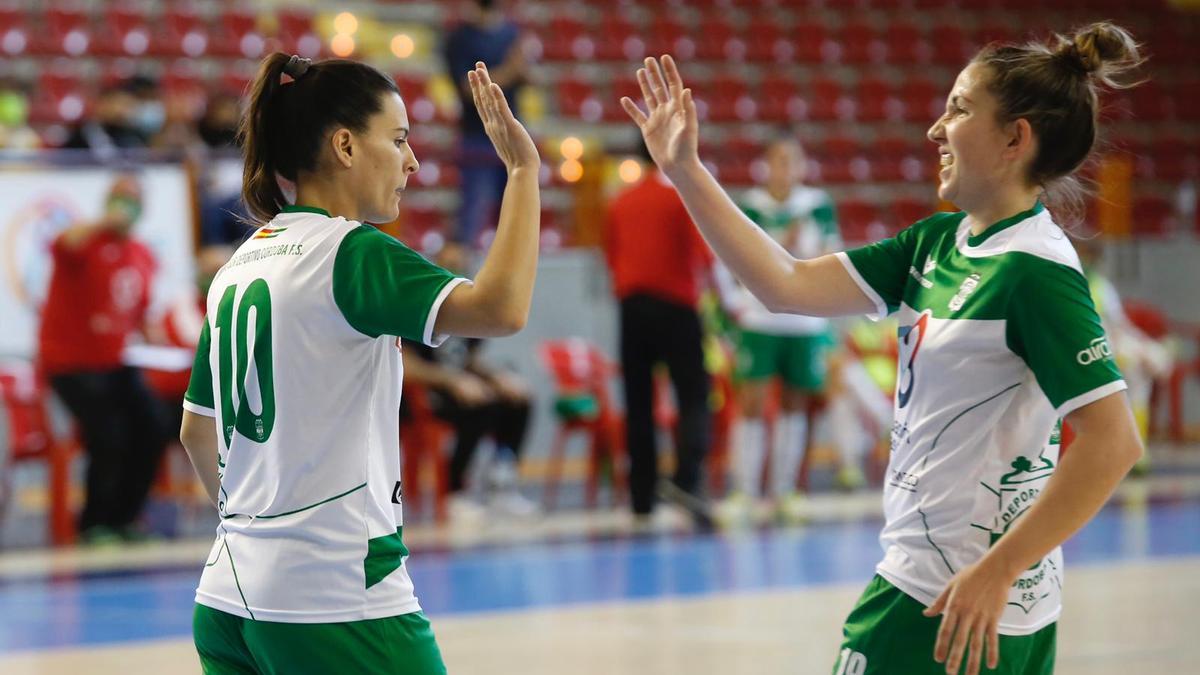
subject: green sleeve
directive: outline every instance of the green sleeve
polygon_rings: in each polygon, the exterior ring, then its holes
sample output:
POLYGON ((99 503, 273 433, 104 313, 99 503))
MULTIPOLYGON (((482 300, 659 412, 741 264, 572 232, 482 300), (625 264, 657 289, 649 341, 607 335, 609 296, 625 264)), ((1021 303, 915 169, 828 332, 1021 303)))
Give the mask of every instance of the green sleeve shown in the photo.
POLYGON ((1092 300, 1086 278, 1076 270, 1061 264, 1047 263, 1027 272, 1016 284, 1008 302, 1006 336, 1009 348, 1026 362, 1040 386, 1060 416, 1125 387, 1092 300))
POLYGON ((190 403, 193 412, 211 412, 215 417, 215 403, 212 382, 212 374, 209 357, 210 351, 210 329, 207 317, 205 317, 202 330, 198 344, 187 390, 184 397, 186 403, 190 403))
POLYGON ((875 318, 881 318, 896 311, 899 307, 914 258, 917 238, 915 231, 919 223, 899 232, 896 236, 838 254, 848 271, 861 288, 876 305, 875 318))
POLYGON ((333 294, 335 302, 350 325, 358 331, 368 336, 394 335, 406 339, 436 346, 432 330, 437 311, 450 289, 460 278, 426 259, 397 240, 371 226, 362 225, 345 236, 336 253, 333 271, 333 294))

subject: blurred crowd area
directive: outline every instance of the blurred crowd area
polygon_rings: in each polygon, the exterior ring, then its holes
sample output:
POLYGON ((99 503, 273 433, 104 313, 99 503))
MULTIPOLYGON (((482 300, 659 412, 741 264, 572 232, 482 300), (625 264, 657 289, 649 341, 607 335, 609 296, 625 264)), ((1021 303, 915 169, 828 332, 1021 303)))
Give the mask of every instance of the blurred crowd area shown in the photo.
MULTIPOLYGON (((1168 307, 1123 300, 1103 263, 1108 242, 1191 241, 1200 231, 1196 205, 1200 151, 1200 11, 1157 0, 1135 4, 1116 0, 779 0, 676 2, 307 2, 0 0, 0 177, 10 198, 29 197, 2 226, 11 315, 0 318, 17 337, 0 345, 8 437, 0 505, 22 504, 14 469, 21 463, 46 465, 43 496, 24 501, 49 513, 50 541, 70 541, 78 524, 95 541, 140 537, 136 503, 110 521, 74 522, 82 478, 74 467, 84 441, 77 425, 53 422, 54 399, 79 388, 49 379, 31 365, 45 344, 45 304, 62 233, 82 224, 124 227, 146 243, 154 264, 138 267, 149 290, 129 308, 130 341, 143 349, 121 352, 122 367, 141 371, 164 419, 154 438, 116 440, 167 463, 130 490, 196 502, 201 498, 181 453, 170 450, 208 281, 253 230, 239 201, 240 171, 235 137, 245 90, 261 57, 275 49, 317 59, 337 56, 365 60, 395 76, 413 124, 410 140, 421 163, 396 222, 379 226, 450 269, 470 273, 494 226, 503 177, 458 80, 473 61, 482 58, 542 147, 542 249, 591 255, 615 296, 594 307, 571 306, 570 282, 549 302, 566 320, 545 320, 536 335, 519 338, 523 360, 497 360, 478 341, 456 341, 436 351, 406 350, 405 483, 413 514, 478 521, 485 506, 527 518, 556 505, 560 476, 582 481, 581 503, 590 506, 604 481, 624 500, 628 467, 622 375, 613 326, 593 335, 556 327, 634 311, 621 279, 656 261, 638 241, 616 242, 618 202, 662 200, 618 98, 640 98, 633 71, 645 54, 673 53, 697 96, 702 121, 701 156, 748 214, 761 196, 803 190, 808 206, 766 222, 784 245, 811 256, 884 237, 947 205, 935 201, 936 152, 924 136, 958 71, 979 47, 1109 18, 1130 29, 1151 55, 1144 85, 1105 97, 1102 150, 1084 172, 1095 184, 1080 231, 1102 236, 1079 244, 1145 434, 1184 441, 1184 386, 1200 368, 1189 341, 1200 333, 1168 307), (585 437, 583 460, 563 471, 571 434, 585 437), (471 468, 479 444, 490 448, 485 468, 471 468), (533 479, 546 486, 538 497, 521 487, 533 479), (42 200, 39 185, 62 193, 42 200)), ((696 284, 665 290, 698 329, 677 339, 695 344, 697 376, 708 383, 697 404, 665 354, 646 385, 656 435, 682 452, 663 467, 695 462, 726 523, 761 518, 803 520, 802 492, 877 484, 886 462, 896 351, 895 325, 851 320, 804 330, 806 362, 821 375, 808 379, 786 363, 771 378, 749 366, 744 292, 706 257, 664 246, 661 261, 676 254, 696 284), (749 440, 763 446, 796 445, 791 461, 740 460, 735 449, 749 440), (707 433, 687 441, 700 416, 707 433)), ((561 267, 579 278, 593 271, 568 255, 561 267)))
MULTIPOLYGON (((1187 2, 1095 0, 873 0, 627 1, 602 4, 559 0, 548 2, 498 2, 495 9, 519 30, 520 82, 509 92, 545 149, 546 222, 568 243, 593 243, 595 227, 576 195, 594 185, 620 181, 620 161, 632 150, 633 135, 617 100, 637 92, 632 65, 646 54, 672 53, 681 59, 705 120, 704 154, 727 186, 748 186, 762 176, 762 144, 782 128, 795 132, 809 150, 810 180, 828 188, 839 203, 848 240, 874 238, 907 225, 933 207, 927 187, 937 164, 923 133, 944 105, 944 94, 964 61, 984 42, 1039 36, 1103 18, 1128 27, 1150 52, 1145 84, 1105 99, 1106 150, 1122 160, 1109 168, 1113 180, 1132 185, 1111 228, 1152 235, 1196 228, 1195 181, 1200 168, 1199 17, 1187 2)), ((345 56, 369 61, 395 77, 408 104, 422 170, 406 221, 413 229, 451 230, 462 220, 458 189, 462 183, 461 104, 445 58, 448 32, 476 13, 473 2, 307 2, 3 0, 0 11, 0 147, 89 148, 104 156, 114 148, 143 147, 196 154, 230 145, 240 95, 263 54, 276 49, 309 57, 345 56)))

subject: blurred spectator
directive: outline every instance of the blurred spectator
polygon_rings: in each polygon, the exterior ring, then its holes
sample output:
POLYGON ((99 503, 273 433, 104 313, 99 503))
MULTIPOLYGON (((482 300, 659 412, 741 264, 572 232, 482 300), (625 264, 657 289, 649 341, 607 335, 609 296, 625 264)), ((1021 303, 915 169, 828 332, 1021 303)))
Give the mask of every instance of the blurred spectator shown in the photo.
POLYGON ((127 87, 105 88, 100 92, 96 101, 94 115, 76 125, 63 147, 69 149, 90 149, 99 159, 111 159, 119 149, 140 148, 146 146, 146 140, 134 125, 135 113, 139 104, 137 100, 127 87))
POLYGON ((141 145, 149 146, 164 128, 167 117, 166 106, 157 82, 146 75, 138 75, 129 79, 124 86, 133 98, 133 103, 130 118, 132 128, 141 138, 141 145))
POLYGON ((136 176, 124 175, 115 180, 108 196, 104 215, 98 222, 76 224, 63 231, 52 244, 53 271, 41 320, 39 366, 76 421, 88 456, 85 505, 78 524, 83 542, 99 543, 138 537, 133 525, 142 509, 168 438, 159 406, 145 385, 139 371, 121 363, 128 336, 144 328, 156 264, 149 249, 131 235, 142 209, 142 189, 136 176))
POLYGON ((483 61, 488 67, 492 80, 501 87, 515 115, 520 117, 517 101, 520 87, 526 82, 528 65, 521 47, 521 38, 518 26, 506 18, 500 2, 492 0, 473 0, 469 6, 464 21, 445 37, 444 56, 451 80, 456 83, 461 103, 459 161, 461 188, 461 202, 454 240, 471 245, 476 244, 479 234, 492 220, 500 202, 507 180, 507 174, 484 131, 483 124, 475 108, 466 77, 477 61, 483 61))
POLYGON ((29 104, 27 94, 19 85, 4 79, 0 84, 0 148, 26 150, 38 148, 41 144, 40 139, 35 131, 28 126, 29 104))
POLYGON ((689 510, 702 528, 711 525, 707 504, 700 495, 702 461, 709 450, 711 418, 708 402, 709 379, 705 370, 700 319, 696 309, 702 277, 711 266, 713 257, 672 186, 649 160, 649 154, 642 148, 647 169, 641 181, 617 195, 608 209, 604 248, 620 307, 620 355, 624 380, 627 448, 630 460, 630 486, 633 512, 640 526, 645 524, 654 508, 656 494, 689 510), (679 410, 676 434, 677 462, 673 479, 658 481, 657 450, 654 416, 653 371, 657 362, 667 363, 679 410))
MULTIPOLYGON (((419 343, 405 342, 403 356, 406 381, 426 386, 433 414, 455 428, 456 440, 449 468, 450 513, 452 518, 460 522, 480 519, 484 513, 481 507, 466 496, 468 471, 480 441, 486 436, 492 436, 497 452, 488 471, 487 497, 490 510, 515 516, 531 516, 538 510, 534 504, 519 494, 517 482, 517 466, 528 426, 531 404, 529 386, 516 374, 488 362, 483 356, 484 340, 451 337, 437 349, 419 343)), ((439 253, 436 262, 445 268, 460 273, 466 271, 466 249, 450 242, 439 253)), ((402 417, 409 415, 408 407, 402 402, 402 417)))
MULTIPOLYGON (((807 442, 809 413, 826 389, 828 353, 834 342, 827 319, 771 312, 734 278, 723 265, 717 264, 716 275, 724 305, 736 321, 738 396, 741 413, 733 432, 735 490, 723 505, 725 514, 732 522, 747 522, 761 493, 762 472, 767 454, 765 411, 771 383, 780 380, 779 412, 774 421, 770 457, 770 483, 768 493, 780 521, 795 522, 803 518, 803 501, 796 484, 807 442)), ((748 190, 740 200, 740 208, 773 239, 798 259, 813 259, 842 248, 833 202, 824 190, 804 185, 806 161, 802 148, 794 138, 785 135, 768 144, 764 156, 767 169, 765 184, 748 190)))
POLYGON ((235 149, 237 130, 240 118, 240 101, 238 97, 222 92, 215 92, 209 98, 207 104, 198 124, 198 132, 201 139, 211 150, 235 149))

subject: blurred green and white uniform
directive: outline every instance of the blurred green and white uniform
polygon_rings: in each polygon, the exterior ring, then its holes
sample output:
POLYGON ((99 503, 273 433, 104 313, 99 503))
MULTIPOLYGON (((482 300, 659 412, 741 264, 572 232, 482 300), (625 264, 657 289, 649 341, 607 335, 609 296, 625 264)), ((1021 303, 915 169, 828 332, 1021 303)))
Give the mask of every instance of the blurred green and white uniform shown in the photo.
MULTIPOLYGON (((733 316, 737 326, 736 375, 742 381, 760 381, 778 377, 790 388, 815 393, 825 389, 828 355, 833 342, 828 319, 771 312, 746 289, 738 283, 724 266, 717 263, 715 274, 724 305, 733 316)), ((794 256, 807 260, 842 248, 834 205, 826 191, 808 186, 796 186, 783 201, 778 200, 762 187, 752 188, 745 193, 740 205, 747 216, 794 256)), ((807 418, 803 413, 780 414, 776 422, 773 437, 771 495, 780 496, 793 492, 798 468, 803 458, 807 418)), ((735 449, 735 488, 743 495, 756 497, 765 455, 765 430, 762 420, 739 419, 734 435, 735 449)))
MULTIPOLYGON (((305 207, 291 207, 250 237, 215 277, 207 298, 207 314, 185 403, 186 410, 215 418, 220 452, 214 457, 221 479, 218 533, 196 592, 198 647, 202 639, 200 618, 214 611, 244 620, 298 624, 338 624, 412 615, 424 622, 405 564, 398 427, 402 372, 399 338, 437 345, 443 338, 432 334, 439 308, 461 279, 435 265, 377 229, 305 207)), ((430 632, 423 648, 435 646, 430 632)))
MULTIPOLYGON (((884 487, 885 524, 880 538, 885 557, 877 566, 878 576, 846 623, 840 667, 854 666, 854 672, 943 672, 931 657, 938 619, 924 619, 910 610, 931 604, 956 572, 978 560, 1035 501, 1058 465, 1060 419, 1071 411, 1127 388, 1115 364, 1072 243, 1041 205, 994 224, 978 235, 972 235, 962 213, 939 213, 917 223, 893 238, 837 255, 852 277, 876 305, 876 318, 895 313, 900 323, 900 352, 890 460, 884 487), (907 647, 892 643, 914 633, 924 636, 907 647), (912 651, 911 663, 896 654, 912 651)), ((1020 659, 1008 659, 1023 647, 1001 647, 1002 672, 1047 672, 1053 661, 1053 625, 1060 615, 1063 574, 1062 551, 1057 548, 1014 581, 998 629, 1003 636, 1026 636, 1041 645, 1023 670, 1011 670, 1020 659)))

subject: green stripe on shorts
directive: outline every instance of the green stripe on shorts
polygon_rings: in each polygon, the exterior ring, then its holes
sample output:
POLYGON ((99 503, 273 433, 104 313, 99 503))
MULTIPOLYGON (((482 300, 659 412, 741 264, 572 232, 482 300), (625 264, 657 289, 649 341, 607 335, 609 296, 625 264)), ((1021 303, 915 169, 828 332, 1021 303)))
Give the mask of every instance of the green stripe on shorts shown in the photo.
MULTIPOLYGON (((844 638, 833 671, 833 675, 945 675, 945 666, 934 661, 933 652, 941 617, 925 617, 922 613, 926 607, 897 588, 881 576, 876 575, 864 592, 843 626, 844 638)), ((985 661, 980 672, 1004 675, 1049 675, 1053 674, 1056 646, 1056 624, 1051 624, 1032 634, 1023 636, 1001 635, 999 639, 1000 650, 999 667, 995 670, 987 669, 985 661)), ((965 653, 961 672, 965 670, 967 659, 965 653)))
POLYGON ((421 612, 379 619, 337 623, 310 624, 255 621, 196 604, 193 619, 194 640, 205 675, 327 675, 331 673, 386 673, 400 675, 443 675, 447 672, 429 622, 421 612))

